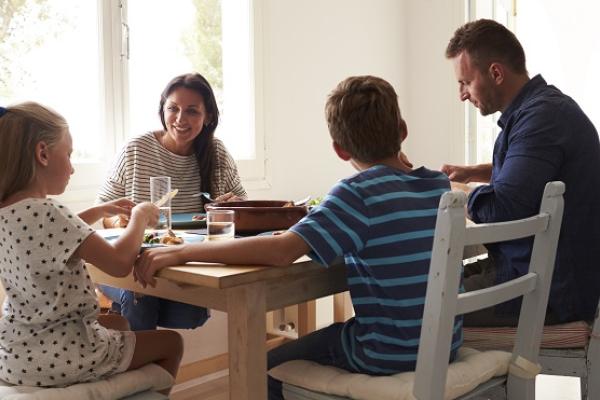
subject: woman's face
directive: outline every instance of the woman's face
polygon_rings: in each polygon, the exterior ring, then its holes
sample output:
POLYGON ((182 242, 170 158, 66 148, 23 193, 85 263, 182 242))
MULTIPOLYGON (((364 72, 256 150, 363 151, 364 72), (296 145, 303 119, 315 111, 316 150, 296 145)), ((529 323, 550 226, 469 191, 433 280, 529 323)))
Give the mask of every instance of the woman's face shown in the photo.
POLYGON ((192 149, 193 140, 199 135, 202 130, 204 125, 210 123, 210 116, 207 115, 203 97, 195 91, 182 87, 174 90, 167 98, 163 107, 164 118, 167 130, 166 142, 165 146, 176 153, 187 152, 192 149))

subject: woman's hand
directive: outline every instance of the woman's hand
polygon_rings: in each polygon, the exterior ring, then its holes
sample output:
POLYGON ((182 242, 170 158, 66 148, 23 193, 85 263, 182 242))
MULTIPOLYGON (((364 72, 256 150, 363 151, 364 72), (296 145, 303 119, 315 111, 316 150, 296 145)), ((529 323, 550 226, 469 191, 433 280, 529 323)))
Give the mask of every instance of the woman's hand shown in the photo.
POLYGON ((133 272, 134 280, 140 283, 144 288, 148 285, 155 287, 156 283, 154 276, 158 270, 173 265, 181 264, 179 254, 185 245, 178 245, 180 246, 175 246, 149 249, 142 252, 136 261, 133 272))
POLYGON ((245 200, 243 198, 236 195, 232 192, 228 192, 228 193, 222 195, 215 198, 215 202, 229 202, 245 200))

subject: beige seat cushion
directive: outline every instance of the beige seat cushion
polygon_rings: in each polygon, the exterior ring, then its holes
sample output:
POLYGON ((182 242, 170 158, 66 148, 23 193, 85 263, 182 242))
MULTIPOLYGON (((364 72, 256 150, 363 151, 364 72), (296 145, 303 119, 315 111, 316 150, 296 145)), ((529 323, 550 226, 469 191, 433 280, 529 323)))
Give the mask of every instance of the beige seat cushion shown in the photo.
POLYGON ((112 376, 107 379, 94 382, 77 384, 63 388, 44 388, 25 386, 12 386, 0 380, 0 399, 7 400, 80 400, 84 399, 105 400, 113 400, 118 399, 149 390, 161 390, 172 386, 174 381, 172 377, 166 370, 155 364, 150 364, 140 368, 112 376))
MULTIPOLYGON (((544 327, 541 347, 553 349, 576 348, 584 348, 588 343, 591 331, 591 327, 586 321, 578 321, 564 324, 547 326, 544 327)), ((511 350, 513 346, 516 335, 517 327, 463 327, 464 343, 465 346, 481 350, 488 350, 492 349, 503 350, 511 350)))
MULTIPOLYGON (((270 370, 269 374, 274 378, 290 384, 318 392, 361 400, 413 400, 412 391, 415 372, 408 372, 387 376, 373 376, 362 374, 354 374, 344 370, 304 360, 294 360, 282 364, 270 370)), ((493 351, 481 352, 463 346, 459 351, 457 360, 449 366, 446 388, 447 400, 454 399, 472 390, 482 383, 496 376, 506 375, 511 354, 503 351, 493 351)))

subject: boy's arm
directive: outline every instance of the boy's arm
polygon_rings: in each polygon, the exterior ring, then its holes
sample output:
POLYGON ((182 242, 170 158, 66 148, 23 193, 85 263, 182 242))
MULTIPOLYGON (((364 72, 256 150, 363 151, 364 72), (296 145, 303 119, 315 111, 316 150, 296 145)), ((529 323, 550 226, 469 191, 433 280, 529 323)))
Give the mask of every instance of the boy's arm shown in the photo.
MULTIPOLYGON (((79 213, 78 216, 90 226, 102 218, 106 217, 110 217, 121 214, 129 216, 131 212, 131 209, 137 204, 126 198, 122 198, 93 206, 79 213)), ((107 228, 106 224, 103 225, 107 228)))
POLYGON ((227 241, 210 242, 152 249, 143 252, 135 263, 134 276, 144 287, 149 284, 153 287, 156 283, 154 276, 157 271, 167 266, 180 265, 190 261, 198 261, 211 262, 235 265, 253 265, 284 266, 292 263, 301 256, 306 254, 311 250, 308 245, 300 236, 288 231, 280 235, 252 237, 227 241))

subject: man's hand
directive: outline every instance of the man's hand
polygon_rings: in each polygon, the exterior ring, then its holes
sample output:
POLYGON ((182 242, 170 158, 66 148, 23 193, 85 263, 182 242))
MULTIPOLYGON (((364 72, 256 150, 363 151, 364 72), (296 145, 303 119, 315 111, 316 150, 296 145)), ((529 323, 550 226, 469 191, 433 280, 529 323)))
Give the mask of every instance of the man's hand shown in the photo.
POLYGON ((441 168, 441 172, 445 173, 451 181, 457 182, 468 183, 474 182, 489 183, 492 173, 492 164, 481 164, 470 166, 461 166, 444 164, 441 168))
POLYGON ((163 268, 182 263, 179 256, 182 249, 185 245, 178 245, 180 246, 175 246, 149 249, 141 253, 136 261, 133 272, 134 280, 140 283, 144 288, 148 285, 155 287, 156 283, 154 276, 156 272, 163 268))
POLYGON ((460 182, 451 181, 450 183, 451 185, 451 189, 454 191, 462 191, 469 195, 473 189, 468 185, 460 182))
POLYGON ((444 164, 441 168, 441 172, 445 173, 451 181, 456 182, 469 183, 471 180, 471 172, 467 166, 461 166, 444 164))

